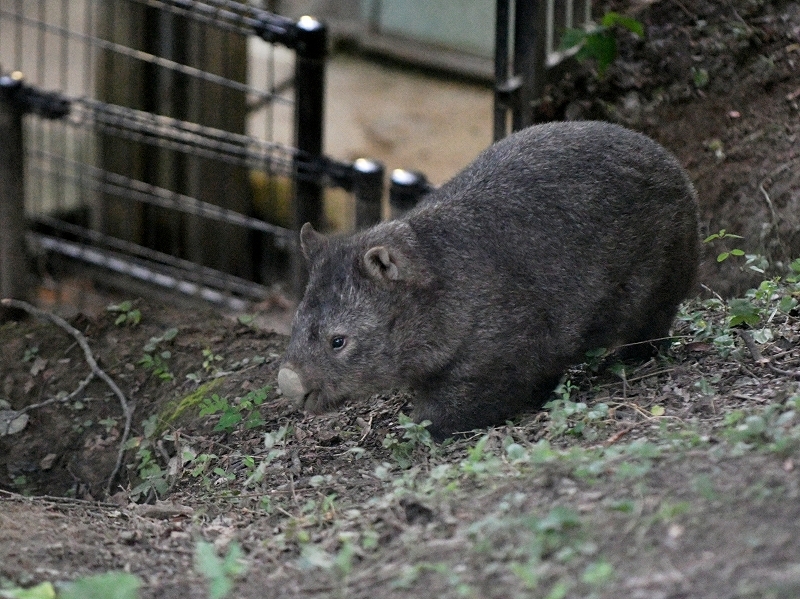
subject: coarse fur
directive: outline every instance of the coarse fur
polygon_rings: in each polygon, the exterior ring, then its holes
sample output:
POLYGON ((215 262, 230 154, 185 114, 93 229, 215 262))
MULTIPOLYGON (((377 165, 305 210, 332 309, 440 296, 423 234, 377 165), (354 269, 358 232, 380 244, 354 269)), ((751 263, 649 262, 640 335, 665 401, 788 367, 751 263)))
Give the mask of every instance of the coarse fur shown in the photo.
MULTIPOLYGON (((502 422, 523 410, 542 406, 568 366, 584 361, 586 351, 666 338, 679 303, 693 287, 698 262, 697 202, 692 184, 673 156, 649 138, 613 124, 595 122, 540 124, 512 135, 487 149, 471 164, 404 217, 346 237, 324 237, 306 224, 300 240, 310 268, 309 283, 294 319, 291 339, 278 380, 285 394, 310 411, 320 411, 391 388, 409 388, 415 391, 415 420, 430 420, 435 437, 502 422)), ((651 344, 629 346, 628 355, 653 351, 651 344)))

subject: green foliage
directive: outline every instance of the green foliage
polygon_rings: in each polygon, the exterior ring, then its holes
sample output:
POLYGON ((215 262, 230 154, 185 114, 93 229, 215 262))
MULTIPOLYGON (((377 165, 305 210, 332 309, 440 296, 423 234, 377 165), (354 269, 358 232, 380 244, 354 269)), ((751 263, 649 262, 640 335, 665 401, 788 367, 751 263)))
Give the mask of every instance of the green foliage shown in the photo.
POLYGON ((609 416, 609 406, 604 403, 598 403, 590 407, 587 403, 571 401, 571 397, 577 388, 568 379, 559 385, 554 392, 560 398, 552 400, 545 405, 550 419, 549 433, 554 437, 565 435, 571 435, 590 439, 594 439, 597 435, 596 425, 602 424, 609 416))
POLYGON ((167 360, 171 358, 171 352, 167 350, 158 351, 159 344, 170 342, 177 336, 178 328, 169 328, 163 335, 156 337, 151 337, 149 341, 145 344, 143 349, 145 353, 143 357, 139 360, 138 364, 151 371, 160 379, 165 381, 174 380, 174 375, 169 371, 167 360))
POLYGON ((5 599, 56 599, 56 593, 55 588, 51 582, 43 582, 35 586, 28 588, 20 588, 0 589, 0 598, 5 599))
POLYGON ((129 573, 121 572, 108 572, 101 574, 85 577, 68 584, 58 595, 59 599, 135 599, 139 597, 138 589, 142 585, 142 581, 139 577, 129 573))
POLYGON ((217 432, 222 431, 231 433, 241 421, 245 423, 245 428, 249 430, 261 426, 266 422, 261 415, 258 409, 265 400, 273 388, 270 385, 251 391, 241 398, 235 398, 232 402, 216 393, 204 398, 201 403, 200 416, 220 414, 220 420, 213 429, 217 432))
POLYGON ((402 437, 398 438, 396 433, 388 433, 383 441, 383 447, 390 450, 393 458, 402 469, 408 469, 414 462, 413 458, 421 448, 425 448, 429 453, 435 452, 435 445, 431 436, 427 429, 431 422, 426 420, 419 424, 414 422, 407 416, 401 413, 398 417, 399 424, 403 431, 402 437))
POLYGON ((800 446, 800 418, 797 413, 800 408, 800 395, 794 395, 782 403, 773 403, 757 411, 747 412, 740 410, 736 410, 727 414, 723 422, 724 427, 723 434, 727 439, 737 444, 740 450, 758 447, 783 455, 789 455, 800 446))
POLYGON ((38 356, 39 350, 39 346, 33 346, 26 349, 23 356, 23 362, 30 362, 35 360, 38 356))
POLYGON ((134 303, 130 299, 119 304, 113 304, 106 307, 106 310, 111 313, 118 315, 115 321, 115 326, 135 326, 139 324, 142 316, 140 310, 134 308, 134 303))
POLYGON ((208 595, 210 599, 222 599, 229 594, 232 589, 235 578, 241 575, 247 570, 243 560, 243 556, 240 546, 235 542, 231 543, 224 557, 218 556, 212 544, 201 540, 196 545, 194 558, 196 571, 201 574, 208 580, 209 588, 208 595))
POLYGON ((617 57, 617 42, 615 34, 615 28, 621 28, 627 30, 640 37, 644 37, 644 27, 640 21, 613 11, 605 14, 599 24, 592 24, 583 29, 569 28, 565 30, 560 45, 562 51, 578 48, 576 58, 581 61, 592 59, 596 61, 599 78, 604 77, 607 69, 617 57))
POLYGON ((126 449, 136 449, 135 464, 131 466, 136 468, 137 476, 141 482, 131 490, 130 495, 132 501, 137 501, 141 498, 146 498, 151 496, 162 497, 169 489, 168 475, 161 467, 157 460, 158 424, 158 416, 154 414, 142 422, 143 430, 143 436, 132 436, 126 443, 126 449))

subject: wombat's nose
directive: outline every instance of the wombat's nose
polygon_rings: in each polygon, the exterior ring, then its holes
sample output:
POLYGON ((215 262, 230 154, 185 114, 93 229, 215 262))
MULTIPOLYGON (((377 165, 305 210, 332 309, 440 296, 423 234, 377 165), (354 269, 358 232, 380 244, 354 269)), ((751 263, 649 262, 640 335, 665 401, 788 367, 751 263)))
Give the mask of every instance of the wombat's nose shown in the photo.
POLYGON ((279 369, 278 378, 278 384, 281 391, 289 400, 300 401, 304 398, 307 393, 299 375, 295 371, 288 367, 283 367, 279 369))

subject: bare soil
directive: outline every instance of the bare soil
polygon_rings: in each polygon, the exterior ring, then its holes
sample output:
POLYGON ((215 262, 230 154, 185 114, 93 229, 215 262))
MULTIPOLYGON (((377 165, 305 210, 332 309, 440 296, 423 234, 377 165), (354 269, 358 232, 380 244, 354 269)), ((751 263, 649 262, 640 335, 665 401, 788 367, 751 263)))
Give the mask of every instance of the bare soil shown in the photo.
MULTIPOLYGON (((0 412, 28 410, 24 429, 0 437, 0 589, 63 582, 109 571, 129 571, 142 579, 141 598, 211 597, 207 568, 194 565, 199 540, 211 541, 221 556, 240 546, 247 571, 235 577, 234 597, 575 597, 791 599, 800 596, 800 376, 800 317, 796 310, 769 312, 739 335, 722 324, 729 315, 722 304, 691 302, 676 325, 677 340, 667 354, 645 364, 627 365, 622 377, 610 369, 577 368, 552 409, 436 447, 401 421, 414 398, 394 393, 323 416, 307 416, 288 404, 275 389, 277 366, 288 339, 265 328, 267 310, 290 312, 277 300, 250 321, 204 308, 137 299, 142 322, 122 325, 103 306, 126 298, 107 295, 99 308, 73 314, 67 321, 87 340, 91 355, 122 391, 132 418, 126 439, 124 402, 99 377, 81 387, 92 369, 77 339, 48 320, 30 319, 0 325, 0 412), (123 438, 125 442, 122 466, 112 479, 123 438), (697 333, 711 322, 718 336, 697 333)), ((735 245, 765 256, 780 275, 800 252, 800 6, 798 2, 663 0, 626 8, 646 25, 646 40, 620 36, 620 58, 600 82, 587 69, 551 87, 540 117, 608 117, 649 133, 676 153, 697 184, 706 231, 726 229, 744 236, 735 245)), ((765 277, 741 274, 742 260, 716 264, 717 244, 704 261, 703 283, 722 296, 738 295, 765 277)))

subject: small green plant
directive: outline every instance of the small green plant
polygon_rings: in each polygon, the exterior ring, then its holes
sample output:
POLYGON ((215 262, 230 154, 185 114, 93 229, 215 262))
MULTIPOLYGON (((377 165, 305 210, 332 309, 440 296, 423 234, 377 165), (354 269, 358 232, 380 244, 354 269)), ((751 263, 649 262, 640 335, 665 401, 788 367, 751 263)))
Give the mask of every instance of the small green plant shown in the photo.
POLYGON ((390 450, 394 459, 403 470, 412 466, 414 453, 421 447, 427 448, 428 452, 433 452, 435 448, 434 442, 427 428, 431 423, 427 420, 418 424, 402 413, 398 417, 400 426, 403 430, 402 439, 398 437, 396 433, 388 433, 383 441, 383 447, 390 450))
POLYGON ((142 422, 143 432, 142 436, 132 436, 126 443, 126 449, 136 449, 135 465, 129 466, 136 468, 137 477, 142 481, 131 490, 130 496, 133 501, 137 501, 141 498, 160 497, 167 493, 169 487, 168 474, 160 465, 157 459, 158 425, 158 416, 154 414, 142 422))
POLYGON ((246 566, 243 560, 243 554, 239 545, 235 542, 231 543, 226 554, 222 557, 218 556, 213 544, 200 540, 196 545, 194 558, 196 571, 204 576, 207 580, 209 585, 208 596, 212 599, 222 599, 228 595, 232 589, 235 578, 243 574, 246 570, 246 566))
POLYGON ((612 11, 606 13, 599 24, 592 23, 583 28, 567 28, 563 34, 559 50, 567 51, 578 47, 575 57, 580 61, 591 59, 596 60, 598 76, 603 79, 608 68, 618 56, 615 28, 621 28, 627 30, 639 37, 644 37, 644 28, 641 22, 633 18, 612 11))
POLYGON ((220 414, 220 419, 213 431, 232 432, 240 422, 244 422, 247 430, 261 426, 266 422, 258 409, 265 400, 273 388, 269 385, 249 392, 244 396, 236 399, 232 402, 216 393, 204 398, 201 403, 200 416, 220 414))
POLYGON ((59 599, 136 599, 140 596, 138 590, 142 585, 142 581, 138 576, 125 572, 107 572, 101 574, 83 577, 67 585, 58 595, 59 599))
POLYGON ((167 360, 171 358, 171 352, 167 350, 158 351, 159 345, 163 343, 168 342, 175 338, 178 332, 178 328, 169 328, 163 335, 156 337, 151 337, 149 341, 144 345, 144 355, 137 363, 146 369, 152 371, 155 376, 164 381, 173 380, 174 376, 170 371, 167 364, 167 360))
MULTIPOLYGON (((703 242, 708 244, 714 241, 726 239, 742 239, 741 236, 727 232, 726 229, 721 229, 719 232, 712 234, 705 238, 703 242)), ((717 262, 722 262, 733 256, 740 257, 745 255, 744 251, 738 248, 734 248, 721 252, 717 257, 717 262)))
POLYGON ((111 313, 118 315, 115 321, 115 326, 135 326, 139 324, 142 316, 140 310, 134 308, 134 302, 127 300, 119 304, 113 304, 106 307, 106 310, 111 313))
POLYGON ((590 407, 585 402, 574 402, 570 399, 576 387, 568 380, 556 387, 555 393, 560 397, 545 404, 550 420, 550 433, 554 438, 565 434, 593 439, 598 434, 593 425, 600 424, 608 418, 609 412, 609 406, 604 403, 598 403, 590 407))
POLYGON ((202 349, 203 360, 202 364, 202 368, 207 372, 211 372, 216 370, 215 363, 221 362, 224 358, 218 354, 214 354, 210 348, 202 349))

